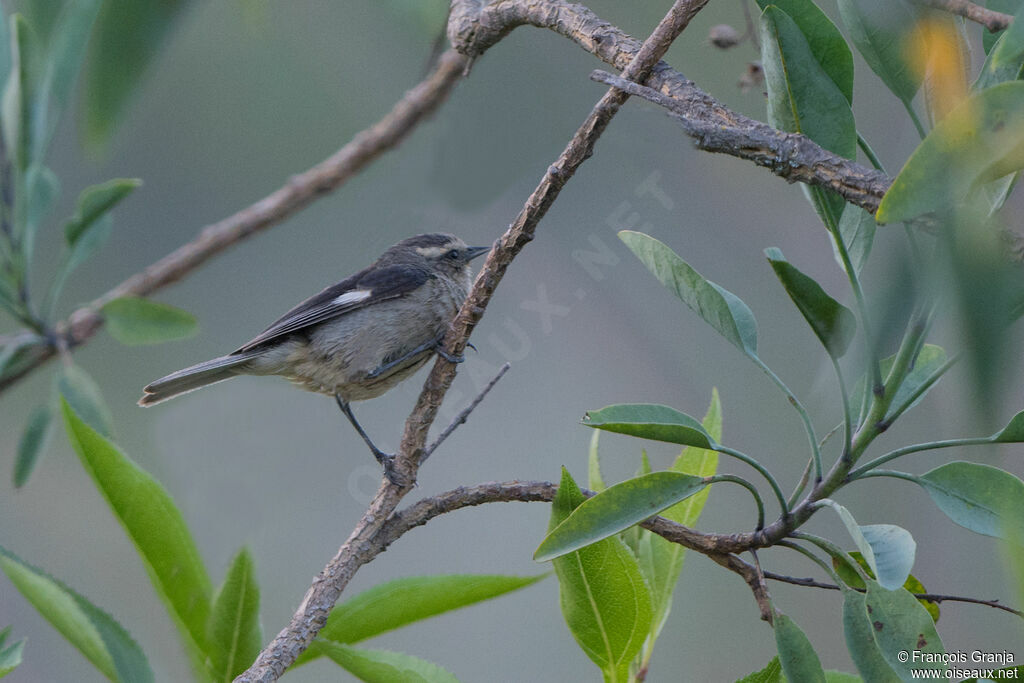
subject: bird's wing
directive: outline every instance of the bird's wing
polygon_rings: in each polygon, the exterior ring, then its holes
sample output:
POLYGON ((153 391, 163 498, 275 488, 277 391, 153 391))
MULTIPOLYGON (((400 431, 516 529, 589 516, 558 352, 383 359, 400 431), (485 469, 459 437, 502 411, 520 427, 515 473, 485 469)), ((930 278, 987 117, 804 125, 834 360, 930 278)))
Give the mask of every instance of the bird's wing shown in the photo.
POLYGON ((272 340, 378 302, 403 296, 423 285, 431 276, 426 270, 414 266, 398 264, 384 267, 371 267, 359 272, 343 281, 327 288, 293 308, 253 339, 234 352, 245 352, 272 340))

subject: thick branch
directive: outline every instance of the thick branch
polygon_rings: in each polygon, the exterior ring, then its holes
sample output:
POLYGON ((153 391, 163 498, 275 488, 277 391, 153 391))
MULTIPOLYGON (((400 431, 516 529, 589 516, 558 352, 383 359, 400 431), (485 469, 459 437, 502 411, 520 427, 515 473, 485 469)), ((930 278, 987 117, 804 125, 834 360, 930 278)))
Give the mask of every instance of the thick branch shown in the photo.
POLYGON ((833 190, 852 203, 874 212, 891 183, 886 175, 828 151, 801 134, 785 133, 764 123, 736 114, 728 123, 707 117, 707 110, 676 99, 663 93, 600 70, 591 73, 591 79, 618 88, 666 108, 701 150, 726 154, 753 162, 790 182, 800 182, 833 190))
POLYGON ((968 0, 914 0, 919 4, 949 12, 980 24, 993 33, 1006 29, 1013 21, 1013 16, 988 9, 968 0))
MULTIPOLYGON (((833 189, 849 201, 873 213, 891 182, 885 175, 827 151, 803 136, 787 134, 729 109, 665 63, 658 63, 645 84, 672 103, 672 111, 682 118, 686 132, 695 139, 699 148, 728 154, 753 161, 791 182, 805 182, 833 189)), ((617 69, 622 69, 639 50, 638 42, 616 27, 603 21, 587 7, 557 0, 503 0, 481 7, 478 0, 454 1, 448 34, 455 49, 475 59, 518 25, 530 25, 553 30, 617 69)), ((646 98, 639 90, 630 92, 646 98)), ((625 76, 625 81, 637 81, 625 76)))
MULTIPOLYGON (((75 311, 59 331, 69 349, 82 344, 96 332, 103 322, 99 309, 107 302, 123 296, 145 296, 182 278, 225 249, 283 220, 307 206, 317 198, 341 186, 369 163, 404 140, 412 130, 442 103, 459 80, 467 62, 466 58, 450 49, 441 56, 434 70, 420 83, 404 95, 384 118, 356 135, 352 140, 327 159, 306 171, 292 177, 283 187, 235 214, 203 228, 195 239, 130 277, 91 303, 75 311)), ((0 391, 7 388, 55 355, 58 347, 55 342, 37 346, 15 372, 0 380, 0 391)))
MULTIPOLYGON (((249 670, 238 677, 237 682, 275 681, 308 646, 326 621, 329 612, 358 568, 380 550, 375 535, 413 485, 400 486, 385 478, 370 506, 345 543, 316 579, 289 624, 261 653, 249 670)), ((627 96, 619 90, 610 90, 598 103, 507 230, 494 246, 445 339, 445 345, 450 355, 461 355, 473 329, 482 316, 496 287, 510 263, 532 238, 537 225, 566 182, 592 153, 594 144, 627 96)), ((415 482, 429 430, 455 374, 455 365, 439 355, 407 422, 394 467, 400 481, 415 482)), ((642 83, 673 41, 708 0, 676 0, 668 14, 659 24, 625 69, 624 76, 642 83)), ((456 15, 456 1, 452 8, 452 17, 456 15)))

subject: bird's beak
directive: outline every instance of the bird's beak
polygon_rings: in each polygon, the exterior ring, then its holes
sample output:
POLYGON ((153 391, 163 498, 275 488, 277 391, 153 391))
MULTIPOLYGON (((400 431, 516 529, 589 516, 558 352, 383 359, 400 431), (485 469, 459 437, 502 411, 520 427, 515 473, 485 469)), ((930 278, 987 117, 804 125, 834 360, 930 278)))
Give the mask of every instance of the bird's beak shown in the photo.
POLYGON ((467 247, 467 261, 471 260, 477 257, 490 251, 491 250, 491 246, 480 246, 476 247, 467 247))

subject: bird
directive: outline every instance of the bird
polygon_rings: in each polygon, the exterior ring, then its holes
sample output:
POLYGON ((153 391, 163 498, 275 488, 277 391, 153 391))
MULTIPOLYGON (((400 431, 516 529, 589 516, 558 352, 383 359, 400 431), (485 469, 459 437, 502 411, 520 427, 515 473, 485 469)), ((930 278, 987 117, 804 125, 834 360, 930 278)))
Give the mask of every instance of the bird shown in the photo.
POLYGON ((441 346, 451 321, 466 298, 471 284, 471 261, 491 248, 469 246, 461 239, 448 233, 429 233, 409 237, 388 248, 373 264, 298 304, 247 343, 228 354, 183 369, 147 384, 138 405, 147 407, 212 384, 243 375, 281 375, 302 389, 331 396, 382 466, 388 478, 394 481, 393 457, 376 447, 353 413, 349 403, 379 397, 418 370, 436 353, 455 363, 463 358, 450 355, 441 346))

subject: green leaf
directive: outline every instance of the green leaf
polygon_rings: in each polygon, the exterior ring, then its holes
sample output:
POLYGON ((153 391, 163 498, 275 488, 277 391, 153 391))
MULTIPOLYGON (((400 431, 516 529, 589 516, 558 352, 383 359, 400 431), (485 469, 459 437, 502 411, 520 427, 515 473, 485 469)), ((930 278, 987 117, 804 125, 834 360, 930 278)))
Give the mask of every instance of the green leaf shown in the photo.
POLYGON ((736 681, 736 683, 782 683, 782 667, 778 656, 775 656, 765 668, 736 681))
POLYGON ((67 221, 64 230, 65 238, 68 248, 53 280, 47 299, 51 307, 58 298, 69 275, 79 266, 90 258, 109 238, 112 232, 112 219, 109 211, 136 187, 140 185, 142 181, 130 179, 117 179, 85 189, 79 196, 76 215, 67 221))
POLYGON ((991 437, 993 442, 1006 443, 1015 443, 1024 442, 1024 410, 1015 415, 1003 429, 991 437))
MULTIPOLYGON (((332 609, 325 625, 318 635, 320 640, 352 644, 408 624, 497 597, 533 584, 544 578, 546 574, 525 577, 502 575, 441 575, 407 577, 386 582, 357 595, 332 609)), ((319 655, 308 650, 297 659, 295 666, 305 663, 319 655)))
MULTIPOLYGON (((786 132, 803 134, 824 148, 848 159, 856 158, 857 133, 849 100, 816 59, 804 35, 791 16, 778 7, 770 4, 761 15, 760 26, 762 58, 767 92, 768 120, 771 125, 786 132)), ((827 226, 835 226, 839 222, 845 203, 838 194, 818 188, 807 188, 808 197, 827 226)))
POLYGON ((141 185, 141 180, 119 178, 88 187, 80 193, 77 202, 76 214, 66 222, 64 229, 65 239, 69 247, 74 248, 78 242, 85 238, 90 229, 98 219, 106 214, 135 189, 141 185))
POLYGON ((980 534, 1010 540, 1018 537, 1020 530, 1024 530, 1024 481, 1001 469, 987 465, 958 461, 935 468, 916 479, 940 509, 957 524, 980 534))
POLYGON ((846 352, 855 332, 856 320, 852 312, 837 302, 823 290, 819 284, 787 261, 779 249, 771 248, 764 251, 776 275, 782 283, 788 294, 825 348, 832 357, 838 359, 846 352))
POLYGON ((0 567, 18 590, 54 628, 108 679, 130 683, 153 681, 153 674, 143 653, 135 641, 113 618, 63 583, 0 547, 0 567))
MULTIPOLYGON (((649 658, 655 644, 667 620, 671 609, 674 590, 682 570, 686 554, 686 547, 671 542, 639 526, 629 529, 637 534, 634 551, 651 593, 653 616, 651 635, 645 643, 642 655, 645 661, 649 658)), ((716 473, 719 455, 716 451, 697 448, 684 448, 671 466, 670 471, 708 478, 716 473)), ((695 527, 712 487, 706 487, 692 496, 663 510, 661 516, 686 526, 695 527)), ((711 402, 702 423, 703 428, 715 439, 720 439, 722 434, 722 414, 718 390, 713 388, 711 402)))
POLYGON ((90 50, 89 66, 86 75, 86 140, 93 145, 102 144, 108 139, 132 92, 138 84, 148 65, 156 54, 189 3, 184 0, 133 0, 129 2, 105 2, 97 22, 96 31, 90 50))
MULTIPOLYGON (((911 573, 904 584, 903 588, 915 595, 928 593, 925 587, 920 580, 911 573)), ((935 623, 939 620, 941 613, 939 604, 919 597, 918 601, 929 614, 935 623)))
MULTIPOLYGON (((696 447, 683 449, 670 468, 671 471, 709 478, 717 472, 719 457, 717 451, 696 447)), ((701 514, 710 492, 709 487, 662 511, 661 515, 668 519, 687 526, 693 526, 701 514)), ((722 411, 718 390, 713 388, 711 401, 707 412, 702 422, 703 431, 715 442, 722 437, 722 411)), ((673 547, 686 551, 680 544, 671 543, 673 547)))
POLYGON ((131 346, 153 344, 185 338, 194 334, 198 330, 195 318, 189 313, 173 306, 136 297, 122 297, 106 303, 102 308, 108 331, 120 343, 131 346))
POLYGON ((908 40, 917 22, 917 13, 903 0, 837 0, 841 18, 854 45, 871 69, 898 98, 910 104, 921 85, 921 77, 907 61, 908 40))
POLYGON ((208 650, 214 675, 213 680, 229 683, 238 675, 245 671, 261 651, 262 637, 259 621, 259 590, 255 577, 255 566, 248 549, 243 548, 237 554, 227 572, 224 581, 213 600, 207 631, 208 650))
POLYGON ((845 672, 833 670, 825 670, 825 679, 826 683, 863 683, 862 679, 856 675, 845 672))
POLYGON ((750 310, 738 297, 703 277, 662 242, 642 233, 630 231, 619 231, 619 237, 663 285, 670 290, 725 338, 750 357, 756 358, 757 334, 756 320, 750 310))
POLYGON ((83 61, 93 25, 102 3, 100 0, 76 0, 65 5, 53 28, 35 110, 37 119, 34 125, 32 156, 33 160, 41 161, 61 115, 68 107, 74 84, 83 61))
MULTIPOLYGON (((917 397, 902 410, 903 406, 910 398, 947 360, 947 354, 943 348, 932 344, 924 344, 921 349, 911 369, 897 390, 890 405, 889 415, 893 414, 898 410, 905 412, 919 403, 924 398, 925 392, 917 397)), ((887 376, 895 359, 895 355, 882 362, 881 369, 883 376, 887 376)))
POLYGON ((389 651, 355 648, 340 644, 316 640, 311 647, 326 656, 365 683, 459 683, 454 675, 435 664, 407 654, 389 651))
POLYGON ((886 524, 860 526, 847 509, 834 501, 826 499, 821 501, 836 511, 874 574, 882 585, 890 590, 902 587, 912 568, 916 551, 916 545, 910 533, 898 526, 886 524))
MULTIPOLYGON (((562 612, 570 631, 586 655, 604 671, 606 680, 627 681, 629 665, 640 650, 650 630, 652 617, 650 596, 642 574, 631 551, 618 537, 611 537, 554 560, 553 564, 559 581, 562 612)), ((563 468, 561 484, 552 505, 550 528, 554 529, 583 502, 584 497, 567 471, 563 468)))
POLYGON ((761 19, 762 55, 768 92, 769 123, 783 131, 803 134, 826 149, 847 158, 856 157, 856 131, 848 98, 833 79, 823 70, 804 35, 791 15, 773 3, 764 10, 761 19))
POLYGON ((909 592, 902 588, 892 591, 886 589, 874 581, 868 581, 866 597, 866 611, 871 622, 872 633, 882 657, 903 681, 917 680, 923 676, 912 677, 911 670, 919 671, 923 669, 945 671, 948 666, 941 662, 927 662, 912 658, 905 662, 901 661, 901 653, 904 658, 908 652, 912 654, 942 655, 945 651, 930 615, 909 592))
POLYGON ((619 483, 585 501, 575 509, 569 517, 548 534, 535 553, 534 560, 540 562, 551 560, 618 533, 657 514, 662 510, 698 492, 707 485, 702 477, 674 472, 656 472, 619 483))
POLYGON ((3 93, 2 112, 3 133, 8 151, 16 168, 24 172, 29 166, 31 159, 34 106, 39 65, 37 39, 30 27, 21 15, 14 14, 11 18, 10 35, 11 57, 11 71, 3 93))
POLYGON ((18 12, 24 15, 28 23, 39 36, 48 40, 53 28, 66 0, 52 0, 45 2, 34 2, 30 0, 23 0, 14 4, 18 12))
MULTIPOLYGON (((929 344, 924 344, 918 354, 917 358, 893 397, 887 415, 887 419, 898 412, 902 413, 916 406, 926 396, 927 390, 918 396, 908 405, 904 406, 910 398, 948 359, 945 350, 937 345, 929 344)), ((880 366, 881 376, 887 377, 897 356, 893 355, 881 361, 880 366)), ((858 382, 853 393, 854 397, 861 397, 865 391, 870 391, 866 378, 862 377, 858 382)), ((868 406, 864 406, 865 412, 860 415, 860 421, 864 420, 868 406)), ((892 387, 887 387, 887 391, 892 391, 892 387)))
MULTIPOLYGON (((8 18, 4 12, 0 12, 0 84, 6 84, 9 78, 12 66, 13 59, 11 37, 11 28, 8 24, 8 18)), ((31 3, 35 6, 39 3, 31 3)))
POLYGON ((893 683, 901 680, 882 655, 874 636, 872 623, 867 612, 865 594, 854 590, 844 590, 844 600, 842 613, 845 639, 849 654, 862 677, 868 681, 882 683, 893 683))
POLYGON ((832 233, 833 247, 836 262, 845 269, 843 262, 833 240, 841 239, 846 249, 855 273, 860 273, 870 253, 876 229, 875 218, 869 213, 856 205, 848 204, 844 208, 839 221, 837 233, 832 233))
POLYGON ((1024 10, 1020 10, 1009 28, 1003 31, 988 55, 977 78, 972 86, 973 90, 978 91, 1000 83, 1019 79, 1024 62, 1024 21, 1018 21, 1024 14, 1024 10))
POLYGON ((19 488, 25 484, 34 469, 39 455, 44 449, 49 437, 53 414, 52 409, 49 404, 41 404, 35 408, 30 415, 24 431, 19 442, 13 476, 14 487, 19 488))
POLYGON ((802 683, 825 682, 825 677, 820 660, 803 631, 786 614, 776 613, 773 622, 773 626, 779 658, 784 674, 789 681, 798 681, 802 683))
POLYGON ((113 417, 96 382, 80 367, 72 364, 64 366, 57 378, 56 387, 58 392, 80 418, 103 436, 110 438, 113 434, 113 417))
POLYGON ((812 0, 757 0, 759 8, 763 11, 770 5, 774 5, 787 14, 796 24, 804 36, 813 55, 823 70, 837 86, 847 100, 852 103, 854 70, 852 54, 845 40, 835 25, 817 6, 812 0))
POLYGON ((10 631, 10 626, 9 626, 0 631, 0 679, 10 673, 20 665, 22 660, 22 651, 25 643, 25 639, 20 640, 4 647, 4 643, 10 631))
POLYGON ((86 469, 138 550, 156 591, 165 604, 183 640, 196 672, 206 677, 206 629, 210 611, 211 585, 197 548, 181 515, 167 491, 147 473, 114 446, 77 414, 70 403, 64 399, 61 406, 69 439, 86 469))
POLYGON ((712 449, 718 445, 695 419, 667 406, 655 404, 620 404, 608 406, 596 411, 590 411, 585 414, 582 424, 589 427, 653 440, 712 449))
MULTIPOLYGON (((47 167, 34 163, 27 171, 25 183, 27 187, 28 203, 26 226, 26 235, 34 235, 39 225, 52 208, 60 193, 60 183, 55 174, 47 167)), ((29 256, 33 250, 27 247, 23 249, 29 256)))
MULTIPOLYGON (((833 556, 832 563, 840 577, 847 586, 855 589, 864 590, 866 586, 860 574, 842 558, 833 556)), ((903 588, 914 594, 924 594, 928 592, 920 581, 912 573, 903 584, 903 588)), ((873 572, 861 553, 857 551, 852 551, 848 553, 857 563, 864 572, 872 579, 876 578, 873 572)), ((932 617, 933 621, 937 622, 940 617, 940 608, 938 603, 919 598, 919 601, 932 617)))
POLYGON ((883 198, 876 213, 878 223, 905 221, 930 212, 940 212, 971 194, 976 186, 998 179, 1024 167, 1024 81, 1013 81, 992 86, 968 98, 940 121, 910 157, 883 198))
POLYGON ((595 492, 600 492, 606 488, 600 468, 599 451, 599 441, 600 431, 595 430, 591 438, 588 456, 588 487, 595 492))

